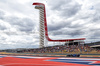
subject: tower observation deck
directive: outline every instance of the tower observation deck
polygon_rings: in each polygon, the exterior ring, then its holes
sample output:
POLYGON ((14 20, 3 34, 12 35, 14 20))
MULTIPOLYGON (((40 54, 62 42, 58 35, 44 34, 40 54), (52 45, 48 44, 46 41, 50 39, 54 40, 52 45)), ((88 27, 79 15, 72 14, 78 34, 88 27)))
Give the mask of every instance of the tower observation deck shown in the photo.
POLYGON ((68 41, 81 40, 85 40, 85 38, 72 39, 68 39, 54 40, 49 38, 48 33, 47 22, 46 18, 46 14, 45 5, 42 3, 33 3, 33 5, 37 5, 34 7, 37 9, 39 9, 39 17, 40 23, 39 21, 39 26, 40 30, 39 28, 40 36, 40 48, 43 48, 44 46, 44 35, 45 37, 48 41, 57 42, 64 42, 68 41))

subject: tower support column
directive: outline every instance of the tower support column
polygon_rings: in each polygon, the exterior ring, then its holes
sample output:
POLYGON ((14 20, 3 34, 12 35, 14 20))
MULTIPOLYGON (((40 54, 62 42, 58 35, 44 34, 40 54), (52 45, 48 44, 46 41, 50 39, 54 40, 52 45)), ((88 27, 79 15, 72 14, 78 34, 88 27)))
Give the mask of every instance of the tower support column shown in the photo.
POLYGON ((39 9, 39 29, 40 41, 39 39, 40 44, 39 42, 39 47, 42 48, 44 47, 44 6, 43 6, 39 5, 41 6, 37 6, 34 8, 39 9))

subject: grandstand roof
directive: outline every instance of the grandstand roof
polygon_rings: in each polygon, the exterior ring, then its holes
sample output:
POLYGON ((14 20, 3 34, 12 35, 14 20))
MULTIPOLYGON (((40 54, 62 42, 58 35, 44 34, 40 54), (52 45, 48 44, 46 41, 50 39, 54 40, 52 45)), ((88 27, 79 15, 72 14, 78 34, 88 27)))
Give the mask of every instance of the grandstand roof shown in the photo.
POLYGON ((100 47, 100 45, 92 45, 94 46, 89 46, 92 47, 100 47))

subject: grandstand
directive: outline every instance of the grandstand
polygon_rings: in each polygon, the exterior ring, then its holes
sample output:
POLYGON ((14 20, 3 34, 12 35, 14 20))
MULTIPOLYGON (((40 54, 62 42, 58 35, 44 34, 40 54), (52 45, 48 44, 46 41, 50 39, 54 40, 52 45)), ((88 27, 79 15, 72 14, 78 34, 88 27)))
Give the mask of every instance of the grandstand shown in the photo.
MULTIPOLYGON (((53 53, 60 54, 58 53, 64 54, 62 53, 66 54, 64 53, 69 54, 100 54, 100 43, 99 46, 92 44, 94 45, 88 46, 93 43, 85 44, 77 44, 75 41, 75 44, 73 43, 66 44, 66 43, 63 45, 59 45, 51 46, 40 48, 34 48, 36 49, 30 48, 29 49, 23 48, 13 49, 1 50, 0 52, 5 52, 18 53, 53 53)), ((94 43, 98 43, 100 42, 96 42, 94 43)))
POLYGON ((96 42, 90 43, 88 43, 85 44, 86 47, 86 45, 89 46, 95 50, 100 53, 100 41, 96 42))

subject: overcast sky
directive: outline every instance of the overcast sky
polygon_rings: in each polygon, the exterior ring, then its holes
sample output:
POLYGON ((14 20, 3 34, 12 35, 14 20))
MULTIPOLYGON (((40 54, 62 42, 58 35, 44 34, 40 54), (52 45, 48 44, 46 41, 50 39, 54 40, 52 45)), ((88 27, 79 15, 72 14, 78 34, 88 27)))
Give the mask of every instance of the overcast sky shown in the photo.
MULTIPOLYGON (((38 48, 39 44, 39 11, 34 8, 35 6, 32 5, 32 3, 37 2, 44 3, 46 6, 47 20, 49 35, 51 39, 63 39, 80 38, 86 38, 86 42, 88 42, 99 41, 100 37, 100 0, 0 0, 0 49, 20 48, 38 48)), ((50 42, 49 43, 50 45, 50 42)))

